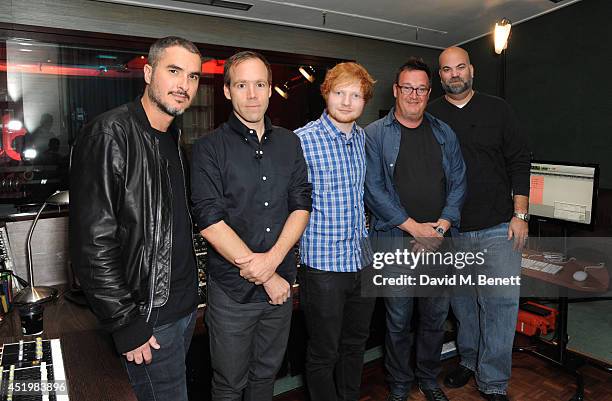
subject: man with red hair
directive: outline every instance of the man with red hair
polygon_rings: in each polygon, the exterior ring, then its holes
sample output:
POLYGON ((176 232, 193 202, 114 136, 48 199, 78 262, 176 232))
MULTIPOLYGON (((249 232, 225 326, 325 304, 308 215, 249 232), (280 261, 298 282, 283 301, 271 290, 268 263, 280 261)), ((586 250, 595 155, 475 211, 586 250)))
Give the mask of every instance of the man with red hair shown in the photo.
POLYGON ((362 269, 372 264, 370 247, 367 237, 363 197, 365 174, 365 131, 355 123, 361 115, 365 105, 372 96, 374 81, 365 68, 353 61, 337 65, 327 72, 320 91, 326 102, 326 109, 320 118, 295 131, 301 141, 308 170, 309 181, 313 184, 311 216, 300 243, 302 265, 299 272, 301 304, 305 314, 309 338, 307 349, 306 372, 307 383, 312 401, 358 400, 360 387, 364 351, 375 301, 374 297, 362 297, 361 282, 362 269))

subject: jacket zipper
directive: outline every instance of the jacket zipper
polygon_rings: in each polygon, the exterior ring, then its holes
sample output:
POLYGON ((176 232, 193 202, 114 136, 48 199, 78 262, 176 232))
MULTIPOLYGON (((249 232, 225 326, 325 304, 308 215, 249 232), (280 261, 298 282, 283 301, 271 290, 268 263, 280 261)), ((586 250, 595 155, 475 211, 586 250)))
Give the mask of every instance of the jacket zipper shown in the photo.
MULTIPOLYGON (((193 226, 194 226, 190 209, 189 204, 187 198, 187 193, 186 186, 187 184, 185 180, 185 173, 184 168, 180 146, 180 142, 182 134, 182 130, 178 128, 178 137, 177 141, 178 151, 184 185, 184 197, 187 211, 190 223, 190 234, 193 235, 193 226)), ((197 263, 197 258, 195 254, 195 251, 193 243, 193 239, 192 237, 191 246, 192 254, 196 262, 196 277, 199 277, 197 263)))
MULTIPOLYGON (((172 260, 173 246, 172 248, 173 240, 173 216, 174 210, 173 199, 171 196, 169 201, 171 207, 169 208, 171 212, 170 225, 170 251, 169 256, 170 256, 169 260, 168 279, 168 288, 167 286, 168 295, 165 300, 163 304, 159 305, 159 307, 164 306, 169 298, 170 287, 171 283, 172 275, 172 260)), ((166 161, 164 166, 169 187, 170 193, 173 192, 171 179, 168 170, 168 162, 166 161)))
POLYGON ((158 181, 157 179, 158 187, 156 203, 157 207, 156 216, 155 234, 154 243, 155 249, 153 253, 154 257, 154 261, 151 272, 149 282, 149 302, 146 321, 148 323, 150 319, 153 307, 154 295, 154 286, 155 278, 157 270, 157 251, 159 239, 159 225, 161 218, 161 207, 160 203, 161 193, 161 180, 159 176, 160 163, 159 162, 161 158, 159 152, 159 144, 157 138, 155 138, 155 146, 156 158, 158 162, 157 170, 158 174, 158 181))

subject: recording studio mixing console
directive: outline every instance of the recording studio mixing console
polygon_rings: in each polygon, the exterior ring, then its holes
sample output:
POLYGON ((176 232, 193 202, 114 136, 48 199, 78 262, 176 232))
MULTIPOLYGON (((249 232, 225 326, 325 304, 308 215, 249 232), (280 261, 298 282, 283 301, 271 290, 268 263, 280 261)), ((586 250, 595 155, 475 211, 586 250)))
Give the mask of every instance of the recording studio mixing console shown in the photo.
POLYGON ((68 391, 61 348, 59 339, 43 340, 39 337, 32 341, 19 341, 18 343, 4 344, 0 361, 0 401, 69 401, 68 391))

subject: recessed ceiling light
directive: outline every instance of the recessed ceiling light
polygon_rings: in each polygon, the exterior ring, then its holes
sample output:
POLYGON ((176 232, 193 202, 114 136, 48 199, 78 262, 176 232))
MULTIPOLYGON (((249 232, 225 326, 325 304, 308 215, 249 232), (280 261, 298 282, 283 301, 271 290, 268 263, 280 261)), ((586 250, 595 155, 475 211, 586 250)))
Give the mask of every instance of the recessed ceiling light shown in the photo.
POLYGON ((233 1, 227 0, 183 0, 184 2, 197 4, 214 6, 219 7, 243 11, 247 11, 254 5, 250 4, 233 1))

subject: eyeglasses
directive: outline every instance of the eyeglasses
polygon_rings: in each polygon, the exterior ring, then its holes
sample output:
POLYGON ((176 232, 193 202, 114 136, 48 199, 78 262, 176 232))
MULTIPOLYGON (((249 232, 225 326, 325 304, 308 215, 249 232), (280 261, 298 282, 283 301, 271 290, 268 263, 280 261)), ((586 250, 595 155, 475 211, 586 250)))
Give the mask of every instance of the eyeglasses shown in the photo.
POLYGON ((416 95, 420 97, 424 96, 429 92, 430 88, 428 87, 424 87, 414 88, 410 86, 405 86, 396 84, 396 85, 400 90, 401 93, 406 96, 410 96, 413 92, 416 92, 416 95))

